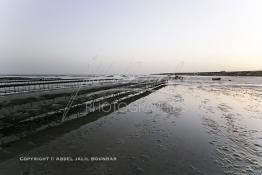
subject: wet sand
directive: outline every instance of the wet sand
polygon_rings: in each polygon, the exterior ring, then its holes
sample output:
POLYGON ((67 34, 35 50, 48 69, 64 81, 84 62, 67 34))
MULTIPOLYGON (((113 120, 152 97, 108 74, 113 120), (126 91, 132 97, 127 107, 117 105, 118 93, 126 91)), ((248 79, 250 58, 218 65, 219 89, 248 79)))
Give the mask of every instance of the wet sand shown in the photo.
POLYGON ((41 146, 24 153, 19 156, 54 156, 89 157, 93 156, 102 157, 116 157, 117 161, 69 161, 65 162, 53 161, 30 161, 24 162, 20 161, 18 156, 0 163, 0 174, 31 174, 35 175, 44 174, 166 174, 261 174, 262 170, 262 87, 252 86, 240 86, 200 83, 183 83, 171 82, 169 85, 147 96, 140 99, 117 111, 65 134, 41 146))

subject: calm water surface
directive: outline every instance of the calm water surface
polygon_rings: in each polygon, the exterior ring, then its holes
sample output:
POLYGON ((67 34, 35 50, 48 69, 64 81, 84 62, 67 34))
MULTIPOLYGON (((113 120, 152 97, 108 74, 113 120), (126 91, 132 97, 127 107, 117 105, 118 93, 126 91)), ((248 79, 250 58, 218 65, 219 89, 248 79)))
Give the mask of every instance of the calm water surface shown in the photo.
POLYGON ((186 77, 184 81, 178 81, 170 82, 169 85, 143 98, 138 100, 123 108, 94 122, 85 125, 26 153, 21 156, 110 156, 117 157, 117 161, 103 162, 21 162, 16 157, 0 163, 0 174, 31 174, 35 175, 40 174, 139 174, 245 174, 259 175, 262 171, 262 97, 261 78, 246 79, 226 77, 233 81, 211 82, 210 78, 202 77, 186 77))

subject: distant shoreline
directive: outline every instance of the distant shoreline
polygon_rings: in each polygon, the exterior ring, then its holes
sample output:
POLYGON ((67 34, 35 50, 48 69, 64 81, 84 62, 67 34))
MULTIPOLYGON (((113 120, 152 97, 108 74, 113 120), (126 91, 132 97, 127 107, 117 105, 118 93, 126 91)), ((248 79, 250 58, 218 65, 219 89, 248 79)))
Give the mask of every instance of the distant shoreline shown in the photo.
POLYGON ((199 76, 262 76, 262 71, 232 71, 228 72, 224 71, 219 71, 221 72, 193 72, 177 73, 167 73, 151 74, 154 75, 182 75, 199 76))
MULTIPOLYGON (((210 72, 180 72, 176 73, 176 72, 163 73, 159 73, 147 74, 147 75, 180 75, 199 76, 260 76, 258 77, 262 76, 262 70, 260 71, 228 71, 210 72)), ((76 77, 81 76, 85 77, 92 76, 106 76, 119 75, 117 74, 110 74, 106 75, 102 74, 0 74, 1 77, 8 77, 17 78, 33 76, 36 77, 54 77, 67 76, 76 77)), ((125 75, 123 74, 118 74, 121 75, 125 75)), ((142 74, 145 75, 146 75, 146 74, 142 74)), ((134 73, 133 75, 135 75, 134 73)))

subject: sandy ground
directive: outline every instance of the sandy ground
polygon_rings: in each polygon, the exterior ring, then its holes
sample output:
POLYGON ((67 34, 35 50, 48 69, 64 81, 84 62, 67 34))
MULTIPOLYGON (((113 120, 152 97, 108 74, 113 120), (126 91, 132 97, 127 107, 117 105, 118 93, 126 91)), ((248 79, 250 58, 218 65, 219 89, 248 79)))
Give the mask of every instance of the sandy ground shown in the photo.
POLYGON ((260 175, 262 171, 262 96, 261 87, 253 86, 236 86, 199 83, 171 83, 170 85, 134 102, 118 111, 83 126, 30 151, 19 156, 55 156, 90 157, 94 156, 103 157, 107 156, 116 157, 116 161, 28 161, 24 162, 20 161, 18 156, 0 163, 0 175, 25 174, 30 174, 34 175, 43 174, 144 174, 250 174, 260 175))

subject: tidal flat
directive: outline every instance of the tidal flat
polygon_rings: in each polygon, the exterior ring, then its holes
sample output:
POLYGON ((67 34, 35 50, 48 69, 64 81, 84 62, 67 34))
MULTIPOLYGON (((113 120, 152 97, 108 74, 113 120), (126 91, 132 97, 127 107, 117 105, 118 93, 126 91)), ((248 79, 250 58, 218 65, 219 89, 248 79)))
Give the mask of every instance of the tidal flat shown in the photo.
POLYGON ((41 175, 46 174, 95 174, 151 174, 171 174, 208 174, 216 175, 225 174, 246 174, 259 175, 262 171, 262 79, 258 77, 222 77, 222 81, 214 82, 208 77, 185 77, 184 80, 170 80, 167 85, 120 108, 95 120, 80 125, 57 136, 55 131, 43 131, 41 135, 52 139, 42 142, 41 137, 33 138, 28 138, 19 143, 1 148, 1 153, 14 155, 0 162, 0 175, 25 174, 41 175), (73 161, 20 161, 19 157, 66 157, 73 158, 73 161), (20 144, 25 146, 24 142, 33 146, 18 154, 14 149, 19 149, 20 144), (74 161, 75 156, 80 159, 85 161, 74 161))

